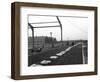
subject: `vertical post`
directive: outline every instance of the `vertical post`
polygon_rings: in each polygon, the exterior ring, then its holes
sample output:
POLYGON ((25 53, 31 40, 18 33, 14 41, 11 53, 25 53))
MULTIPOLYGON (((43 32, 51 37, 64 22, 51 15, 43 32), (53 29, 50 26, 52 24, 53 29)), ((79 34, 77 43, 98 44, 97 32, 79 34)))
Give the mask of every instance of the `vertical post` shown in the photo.
POLYGON ((34 51, 34 27, 30 24, 28 22, 28 24, 30 27, 32 31, 32 39, 33 43, 32 46, 33 44, 32 49, 33 47, 32 51, 34 51))
POLYGON ((62 31, 62 25, 60 20, 58 16, 56 16, 57 19, 60 25, 61 33, 61 42, 63 46, 63 42, 62 31))
POLYGON ((51 40, 52 46, 53 47, 54 47, 52 35, 52 32, 50 32, 51 39, 52 41, 51 40))
POLYGON ((34 50, 34 28, 32 28, 32 34, 33 46, 33 52, 34 50))
POLYGON ((61 43, 62 41, 62 25, 61 27, 61 43))

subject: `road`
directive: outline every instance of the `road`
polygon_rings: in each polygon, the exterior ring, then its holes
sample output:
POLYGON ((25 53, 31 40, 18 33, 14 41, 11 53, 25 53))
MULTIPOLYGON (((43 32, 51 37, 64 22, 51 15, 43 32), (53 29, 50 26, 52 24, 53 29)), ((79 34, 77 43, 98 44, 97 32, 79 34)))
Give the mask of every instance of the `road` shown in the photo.
POLYGON ((36 66, 40 66, 55 65, 68 65, 79 64, 83 64, 87 63, 86 60, 86 53, 85 55, 86 51, 84 53, 84 49, 83 45, 82 47, 83 43, 78 43, 72 46, 67 47, 65 46, 57 48, 52 49, 46 52, 41 53, 37 55, 38 54, 34 55, 30 55, 29 57, 29 61, 32 63, 30 64, 32 67, 36 66))

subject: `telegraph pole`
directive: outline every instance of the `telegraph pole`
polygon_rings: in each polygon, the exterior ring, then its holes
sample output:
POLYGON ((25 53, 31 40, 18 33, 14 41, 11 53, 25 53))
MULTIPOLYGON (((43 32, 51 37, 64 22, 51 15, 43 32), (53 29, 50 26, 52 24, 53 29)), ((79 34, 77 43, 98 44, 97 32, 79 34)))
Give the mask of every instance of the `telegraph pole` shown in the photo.
POLYGON ((52 35, 52 32, 50 32, 51 40, 52 47, 54 47, 52 35))

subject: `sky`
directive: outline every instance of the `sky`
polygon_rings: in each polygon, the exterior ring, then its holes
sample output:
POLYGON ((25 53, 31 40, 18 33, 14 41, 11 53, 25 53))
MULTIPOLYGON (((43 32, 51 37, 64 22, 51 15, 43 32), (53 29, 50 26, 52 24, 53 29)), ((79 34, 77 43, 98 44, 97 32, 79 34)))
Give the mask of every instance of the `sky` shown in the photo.
MULTIPOLYGON (((87 40, 88 38, 88 18, 86 17, 68 17, 58 16, 62 25, 62 34, 63 40, 87 40)), ((28 22, 33 26, 38 28, 34 28, 34 35, 37 36, 50 36, 50 32, 52 32, 52 36, 55 37, 59 42, 61 39, 61 28, 59 27, 52 27, 46 28, 48 27, 44 28, 39 28, 37 27, 46 26, 57 26, 55 25, 59 26, 58 20, 57 20, 56 16, 42 16, 36 15, 38 16, 34 15, 30 15, 28 18, 28 22), (40 23, 42 22, 56 22, 54 23, 40 23), (41 24, 36 24, 37 22, 41 24), (35 24, 32 24, 33 23, 35 24)), ((28 32, 29 36, 32 36, 32 32, 30 28, 28 32)))

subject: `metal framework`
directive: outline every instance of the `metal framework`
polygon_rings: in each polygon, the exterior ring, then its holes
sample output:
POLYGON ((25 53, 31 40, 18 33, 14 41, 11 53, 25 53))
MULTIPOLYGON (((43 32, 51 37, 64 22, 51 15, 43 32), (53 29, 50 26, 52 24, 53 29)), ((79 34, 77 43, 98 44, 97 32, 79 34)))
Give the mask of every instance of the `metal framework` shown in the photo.
POLYGON ((61 43, 63 39, 62 36, 62 25, 60 20, 58 16, 55 16, 57 20, 57 21, 44 22, 40 22, 28 23, 28 26, 31 28, 32 32, 33 44, 33 50, 34 48, 34 28, 49 28, 56 27, 60 27, 61 31, 61 43), (47 24, 48 23, 58 23, 59 25, 46 26, 39 26, 35 27, 34 24, 47 24))

